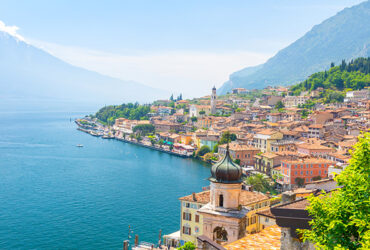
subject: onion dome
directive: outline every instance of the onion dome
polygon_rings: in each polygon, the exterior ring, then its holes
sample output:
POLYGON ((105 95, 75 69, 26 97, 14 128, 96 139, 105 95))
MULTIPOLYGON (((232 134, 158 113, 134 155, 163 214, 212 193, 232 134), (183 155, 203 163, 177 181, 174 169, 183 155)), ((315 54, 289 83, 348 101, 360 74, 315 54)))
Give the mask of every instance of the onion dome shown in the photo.
POLYGON ((208 179, 213 182, 224 183, 241 183, 242 170, 240 166, 238 164, 234 163, 230 156, 229 150, 229 146, 227 144, 227 148, 226 153, 222 160, 221 160, 213 165, 211 169, 211 174, 212 176, 208 179))

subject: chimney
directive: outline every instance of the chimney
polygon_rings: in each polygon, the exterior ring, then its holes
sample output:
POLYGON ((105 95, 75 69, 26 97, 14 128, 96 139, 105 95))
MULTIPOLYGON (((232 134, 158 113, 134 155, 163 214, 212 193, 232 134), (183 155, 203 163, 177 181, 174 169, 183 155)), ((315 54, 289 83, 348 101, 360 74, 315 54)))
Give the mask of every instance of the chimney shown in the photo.
POLYGON ((196 196, 194 191, 192 194, 193 201, 197 201, 196 196))
POLYGON ((284 204, 292 202, 296 200, 296 194, 292 191, 285 191, 287 192, 283 192, 282 195, 282 204, 284 204))

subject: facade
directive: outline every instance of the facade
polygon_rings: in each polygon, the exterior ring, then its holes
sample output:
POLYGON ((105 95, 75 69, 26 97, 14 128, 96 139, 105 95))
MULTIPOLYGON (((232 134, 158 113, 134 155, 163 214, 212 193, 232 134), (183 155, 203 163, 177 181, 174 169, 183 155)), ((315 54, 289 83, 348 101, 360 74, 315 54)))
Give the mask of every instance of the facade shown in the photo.
POLYGON ((325 157, 327 156, 334 151, 334 149, 321 145, 315 142, 311 142, 309 141, 304 143, 298 144, 296 144, 297 149, 297 153, 307 155, 309 155, 317 157, 325 157))
POLYGON ((263 152, 270 152, 271 147, 271 143, 276 142, 282 139, 283 138, 283 134, 280 132, 269 129, 267 129, 257 132, 253 139, 253 145, 257 148, 261 150, 263 152))
POLYGON ((216 105, 217 105, 216 103, 217 99, 216 88, 214 87, 212 88, 211 103, 211 114, 216 114, 216 105))
POLYGON ((324 134, 324 126, 321 124, 313 124, 308 127, 308 134, 309 138, 323 138, 324 134))
POLYGON ((281 160, 281 170, 282 178, 279 182, 285 185, 298 185, 296 178, 300 178, 304 180, 304 183, 312 182, 314 177, 320 177, 323 179, 327 178, 328 174, 328 167, 335 163, 329 160, 320 158, 305 158, 297 160, 281 160))
POLYGON ((196 243, 196 237, 203 235, 203 220, 202 215, 197 212, 201 207, 209 202, 209 191, 198 193, 194 193, 190 195, 183 197, 179 198, 181 206, 180 237, 181 243, 187 242, 191 242, 196 243))
POLYGON ((304 96, 286 96, 282 101, 285 107, 288 108, 297 107, 299 105, 305 104, 309 98, 310 97, 304 96))
POLYGON ((345 97, 344 102, 357 102, 364 99, 366 100, 370 99, 370 89, 362 89, 364 90, 351 91, 347 92, 345 97))
MULTIPOLYGON (((255 155, 259 153, 261 151, 260 150, 254 147, 247 145, 242 145, 234 143, 231 143, 229 146, 230 155, 231 155, 233 159, 239 159, 240 161, 240 165, 243 166, 253 166, 255 162, 255 155)), ((227 148, 226 144, 222 145, 220 145, 218 149, 219 154, 224 155, 226 154, 227 148)))

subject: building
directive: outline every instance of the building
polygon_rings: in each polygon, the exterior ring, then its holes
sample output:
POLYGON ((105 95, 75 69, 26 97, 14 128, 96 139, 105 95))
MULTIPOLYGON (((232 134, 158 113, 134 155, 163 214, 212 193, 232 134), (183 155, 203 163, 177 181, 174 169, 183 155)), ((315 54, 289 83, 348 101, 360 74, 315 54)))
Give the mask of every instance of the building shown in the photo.
POLYGON ((308 134, 309 138, 323 138, 325 129, 324 130, 324 126, 321 124, 313 124, 308 127, 308 134))
POLYGON ((324 179, 328 177, 328 167, 336 163, 329 160, 320 158, 302 158, 297 160, 281 160, 281 170, 282 178, 277 181, 281 184, 290 186, 292 185, 296 185, 300 184, 298 179, 303 179, 303 183, 308 183, 314 181, 314 177, 324 179))
POLYGON ((209 202, 209 191, 205 191, 200 193, 194 193, 190 195, 179 198, 181 206, 180 239, 180 244, 182 245, 186 242, 191 242, 196 243, 196 237, 203 235, 203 220, 202 215, 197 212, 201 207, 209 202))
POLYGON ((345 97, 344 102, 357 102, 364 99, 366 100, 370 99, 370 89, 362 89, 364 90, 351 91, 347 92, 345 97))
POLYGON ((212 89, 211 102, 210 101, 211 105, 211 114, 216 114, 216 108, 217 102, 216 104, 217 98, 216 90, 215 85, 212 89))
POLYGON ((309 141, 302 143, 297 143, 296 145, 297 149, 297 153, 301 154, 314 156, 317 157, 325 157, 331 153, 335 151, 334 149, 324 146, 318 143, 319 142, 311 141, 309 139, 309 141))
POLYGON ((234 88, 233 90, 232 88, 232 93, 235 94, 245 94, 249 92, 247 89, 243 88, 234 88))
POLYGON ((192 104, 194 105, 190 105, 189 110, 189 117, 196 117, 204 115, 210 115, 211 113, 211 106, 207 105, 196 105, 192 104))
MULTIPOLYGON (((230 143, 229 147, 230 155, 231 155, 233 159, 239 159, 240 161, 240 165, 243 166, 254 166, 255 160, 255 155, 257 155, 260 151, 260 150, 254 147, 247 145, 242 145, 235 143, 230 143)), ((222 155, 225 155, 227 150, 227 146, 228 145, 224 144, 218 147, 218 153, 222 155)))
POLYGON ((309 98, 308 96, 287 96, 283 98, 282 101, 285 107, 288 108, 297 107, 298 105, 302 105, 306 103, 309 98))
POLYGON ((246 233, 251 233, 257 231, 257 217, 256 212, 263 208, 267 208, 270 204, 269 197, 263 194, 242 190, 242 170, 240 166, 233 162, 230 156, 228 148, 222 160, 213 165, 211 171, 211 176, 209 179, 211 183, 210 188, 210 202, 197 211, 203 216, 203 235, 219 244, 230 243, 244 237, 246 233))
POLYGON ((271 147, 271 143, 276 142, 279 140, 281 140, 283 138, 283 134, 280 132, 270 129, 265 129, 256 133, 253 139, 253 145, 257 148, 261 150, 263 152, 270 152, 271 147))

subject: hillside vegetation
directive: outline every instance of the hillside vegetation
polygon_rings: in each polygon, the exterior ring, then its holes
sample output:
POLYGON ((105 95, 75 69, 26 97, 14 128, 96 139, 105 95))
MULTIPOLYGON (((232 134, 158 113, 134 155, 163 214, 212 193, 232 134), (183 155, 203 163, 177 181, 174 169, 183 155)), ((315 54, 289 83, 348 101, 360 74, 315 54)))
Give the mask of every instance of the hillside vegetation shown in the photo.
POLYGON ((147 116, 150 111, 150 106, 148 105, 141 105, 137 103, 126 103, 128 104, 124 104, 115 106, 112 105, 101 108, 94 116, 95 117, 105 124, 112 125, 115 121, 115 119, 120 118, 124 118, 132 120, 148 120, 148 116, 147 116))
POLYGON ((341 64, 337 66, 331 65, 331 68, 327 71, 318 72, 313 74, 306 80, 290 88, 294 95, 299 95, 305 91, 312 91, 323 87, 323 91, 319 94, 321 98, 324 98, 324 102, 329 103, 327 102, 343 101, 344 95, 346 91, 362 89, 370 85, 370 57, 367 58, 359 58, 346 64, 344 59, 341 64))

